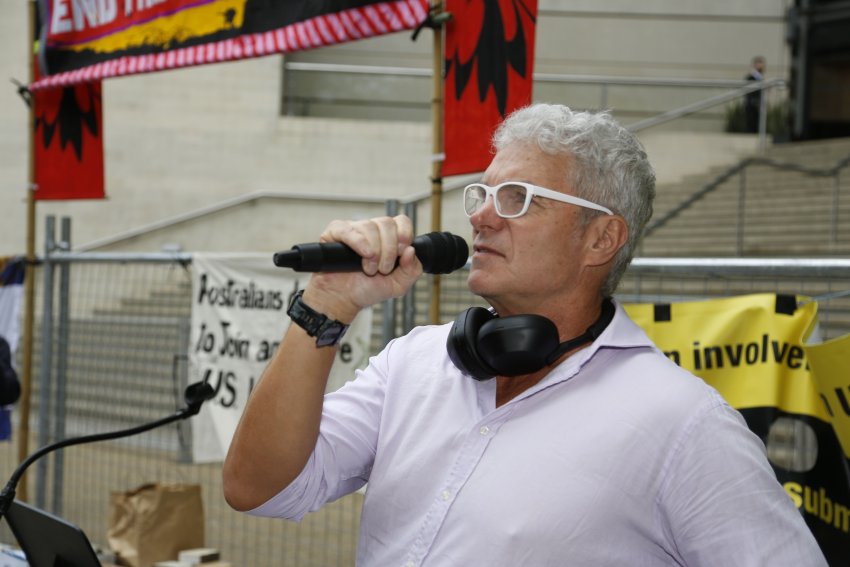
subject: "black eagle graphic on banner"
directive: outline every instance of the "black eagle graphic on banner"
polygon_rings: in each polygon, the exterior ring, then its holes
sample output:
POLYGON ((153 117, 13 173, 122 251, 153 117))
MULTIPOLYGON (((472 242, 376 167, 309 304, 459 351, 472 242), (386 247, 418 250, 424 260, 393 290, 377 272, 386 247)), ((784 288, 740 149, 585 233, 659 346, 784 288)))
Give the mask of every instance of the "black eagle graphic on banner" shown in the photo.
POLYGON ((103 136, 102 113, 102 86, 98 81, 61 88, 38 90, 32 93, 32 102, 34 106, 34 148, 36 200, 99 199, 104 197, 103 136))
POLYGON ((41 140, 44 148, 48 148, 58 129, 59 141, 62 151, 71 143, 78 161, 82 161, 83 149, 84 129, 88 130, 93 137, 97 138, 99 134, 97 117, 95 105, 97 96, 93 85, 88 84, 78 87, 62 87, 61 98, 56 112, 52 119, 49 115, 51 108, 39 109, 35 122, 36 133, 41 128, 41 140), (78 100, 78 93, 85 97, 83 105, 78 100))
POLYGON ((467 86, 477 62, 477 79, 479 100, 483 102, 487 95, 488 89, 492 86, 500 116, 505 116, 508 94, 508 74, 511 67, 521 78, 526 78, 528 42, 521 24, 522 12, 536 24, 535 13, 521 0, 510 0, 511 11, 503 12, 503 2, 496 0, 483 0, 483 17, 477 38, 473 37, 469 40, 475 42, 468 59, 462 60, 461 52, 468 52, 461 43, 465 41, 459 37, 457 49, 446 60, 445 72, 447 76, 453 67, 455 71, 455 96, 459 101, 467 86), (506 37, 506 18, 513 18, 513 28, 517 31, 512 39, 506 37))

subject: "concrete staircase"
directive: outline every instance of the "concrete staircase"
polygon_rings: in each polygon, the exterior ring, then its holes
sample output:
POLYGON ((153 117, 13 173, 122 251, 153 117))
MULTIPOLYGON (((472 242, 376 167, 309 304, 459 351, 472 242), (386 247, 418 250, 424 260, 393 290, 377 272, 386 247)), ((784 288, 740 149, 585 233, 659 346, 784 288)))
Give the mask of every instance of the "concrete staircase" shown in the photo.
MULTIPOLYGON (((653 229, 653 224, 728 171, 729 167, 716 167, 701 175, 689 176, 679 183, 658 186, 653 219, 650 223, 650 232, 644 241, 639 255, 651 257, 685 256, 708 257, 845 256, 850 254, 850 166, 839 171, 837 179, 769 165, 754 164, 733 175, 661 226, 653 229)), ((795 143, 773 146, 765 157, 778 164, 796 164, 812 169, 830 169, 841 160, 850 157, 850 139, 795 143)))
MULTIPOLYGON (((729 172, 730 167, 716 167, 700 175, 688 176, 678 183, 659 186, 649 234, 644 240, 638 255, 646 257, 796 257, 803 258, 850 257, 850 164, 850 138, 775 145, 765 157, 769 163, 754 163, 717 184, 716 188, 698 199, 693 197, 729 172), (682 209, 662 225, 653 228, 653 224, 675 209, 682 209), (817 174, 835 167, 844 160, 845 164, 833 177, 817 174)), ((646 295, 703 296, 718 293, 729 295, 774 291, 819 297, 850 290, 850 282, 809 278, 799 281, 779 282, 775 280, 729 279, 710 285, 701 280, 649 283, 644 279, 640 284, 640 293, 646 295)), ((820 302, 820 325, 824 337, 833 338, 850 332, 850 297, 843 296, 820 302)), ((634 290, 636 284, 627 278, 621 289, 634 290)))
MULTIPOLYGON (((123 298, 117 305, 95 310, 91 315, 71 317, 68 323, 66 386, 63 398, 66 415, 66 436, 78 435, 127 428, 170 415, 183 404, 180 374, 186 367, 186 348, 191 310, 190 286, 186 283, 173 283, 140 297, 123 298)), ((33 355, 34 380, 32 398, 34 404, 41 402, 40 389, 41 341, 37 339, 33 355)), ((160 448, 174 450, 174 435, 163 432, 154 443, 160 448)), ((54 390, 58 353, 58 337, 54 336, 54 390)), ((49 414, 55 417, 57 400, 54 393, 49 414)), ((41 339, 41 329, 36 329, 36 337, 41 339)), ((147 435, 157 437, 153 432, 147 435)))

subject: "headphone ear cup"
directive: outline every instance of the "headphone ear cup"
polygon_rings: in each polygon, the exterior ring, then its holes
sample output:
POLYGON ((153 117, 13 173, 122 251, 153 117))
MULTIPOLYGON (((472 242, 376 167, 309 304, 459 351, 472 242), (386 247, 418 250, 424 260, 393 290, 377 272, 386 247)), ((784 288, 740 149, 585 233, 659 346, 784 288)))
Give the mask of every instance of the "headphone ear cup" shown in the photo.
POLYGON ((447 348, 448 354, 454 365, 462 372, 480 381, 490 379, 498 373, 495 369, 491 367, 480 358, 478 351, 477 338, 479 330, 485 323, 497 318, 490 310, 480 307, 472 307, 461 313, 456 319, 449 333, 447 341, 447 348))
POLYGON ((546 366, 548 356, 557 349, 560 343, 558 331, 554 323, 547 318, 539 315, 530 314, 512 316, 500 318, 496 317, 482 324, 478 331, 476 345, 477 355, 485 365, 497 370, 497 375, 508 376, 516 376, 532 373, 546 366))

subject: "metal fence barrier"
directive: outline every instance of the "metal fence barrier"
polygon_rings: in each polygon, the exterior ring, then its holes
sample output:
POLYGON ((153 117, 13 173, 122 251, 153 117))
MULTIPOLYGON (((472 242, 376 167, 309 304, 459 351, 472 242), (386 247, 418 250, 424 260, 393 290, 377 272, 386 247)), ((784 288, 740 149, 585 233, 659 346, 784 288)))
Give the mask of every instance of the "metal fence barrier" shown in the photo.
MULTIPOLYGON (((30 445, 33 449, 60 438, 128 427, 167 415, 182 405, 181 393, 186 382, 191 295, 192 254, 111 254, 59 252, 48 254, 37 271, 36 342, 34 349, 33 413, 30 445)), ((237 566, 295 565, 302 566, 353 565, 363 495, 355 493, 329 505, 298 523, 255 518, 232 511, 223 500, 219 464, 192 464, 188 458, 188 431, 174 425, 129 438, 69 448, 42 461, 35 473, 35 490, 29 499, 81 526, 94 543, 106 549, 106 530, 110 491, 123 491, 148 482, 199 483, 203 488, 207 545, 220 549, 223 560, 237 566)), ((636 258, 620 287, 617 298, 627 302, 668 302, 764 292, 794 293, 810 296, 819 302, 822 339, 850 333, 850 259, 792 259, 784 260, 636 258)), ((429 288, 424 279, 411 294, 412 317, 396 317, 394 312, 378 306, 372 349, 380 348, 388 328, 402 334, 405 326, 428 322, 429 288)), ((466 290, 466 269, 441 277, 441 319, 446 322, 471 305, 483 304, 466 290)), ((16 465, 16 440, 0 445, 0 475, 7 479, 16 465)), ((5 523, 0 524, 0 542, 15 543, 5 523)))

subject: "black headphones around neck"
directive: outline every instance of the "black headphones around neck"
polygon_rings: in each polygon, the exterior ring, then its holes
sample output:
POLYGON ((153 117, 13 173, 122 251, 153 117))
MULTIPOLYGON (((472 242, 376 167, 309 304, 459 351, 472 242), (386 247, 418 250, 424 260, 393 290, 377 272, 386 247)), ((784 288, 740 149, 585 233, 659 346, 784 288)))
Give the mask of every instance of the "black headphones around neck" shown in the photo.
POLYGON ((495 376, 517 376, 531 373, 550 365, 568 351, 594 340, 601 334, 611 321, 615 313, 615 307, 610 298, 605 298, 599 318, 581 335, 560 344, 557 327, 552 321, 542 315, 530 314, 500 317, 488 309, 481 307, 469 308, 457 317, 448 335, 447 348, 450 359, 458 369, 480 381, 487 380, 495 376))

